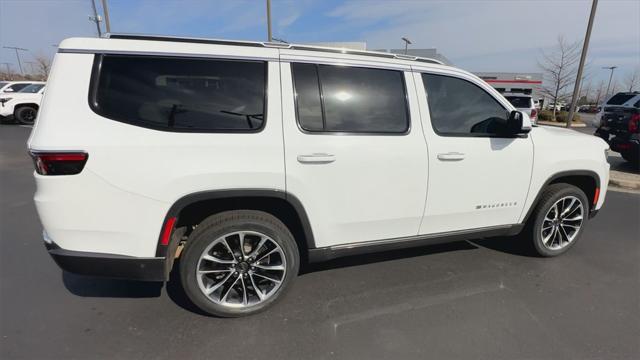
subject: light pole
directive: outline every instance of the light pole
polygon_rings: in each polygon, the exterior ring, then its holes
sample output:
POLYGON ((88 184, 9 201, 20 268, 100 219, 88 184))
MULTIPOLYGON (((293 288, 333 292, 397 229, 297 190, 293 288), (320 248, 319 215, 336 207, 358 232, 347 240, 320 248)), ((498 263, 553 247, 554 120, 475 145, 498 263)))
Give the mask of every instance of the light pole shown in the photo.
POLYGON ((98 36, 99 37, 103 36, 102 35, 101 29, 100 27, 100 23, 102 20, 100 16, 98 15, 96 6, 95 1, 96 0, 91 0, 91 3, 94 16, 89 16, 89 20, 93 22, 95 22, 97 28, 98 36))
POLYGON ((608 82, 607 89, 605 93, 605 99, 607 98, 609 91, 612 78, 614 70, 618 67, 616 66, 611 66, 609 67, 603 67, 603 69, 608 69, 612 72, 610 72, 610 77, 608 82))
POLYGON ((271 2, 270 0, 266 0, 267 13, 267 17, 268 35, 268 41, 271 42, 273 41, 272 36, 271 17, 271 2))
POLYGON ((109 15, 107 3, 107 0, 102 0, 103 14, 104 12, 105 22, 105 28, 107 33, 109 33, 111 32, 109 15))
POLYGON ((18 50, 19 51, 28 51, 28 49, 21 48, 17 47, 3 46, 3 48, 10 49, 14 49, 15 51, 21 75, 24 75, 24 73, 21 62, 19 54, 18 50))
POLYGON ((584 41, 580 60, 575 83, 574 87, 573 94, 568 117, 566 127, 571 127, 571 123, 574 115, 576 105, 578 98, 583 70, 588 48, 595 15, 597 6, 598 0, 593 0, 589 19, 584 41))
POLYGON ((405 55, 407 54, 408 50, 408 45, 413 43, 407 38, 405 37, 400 38, 405 42, 405 52, 404 50, 405 55))

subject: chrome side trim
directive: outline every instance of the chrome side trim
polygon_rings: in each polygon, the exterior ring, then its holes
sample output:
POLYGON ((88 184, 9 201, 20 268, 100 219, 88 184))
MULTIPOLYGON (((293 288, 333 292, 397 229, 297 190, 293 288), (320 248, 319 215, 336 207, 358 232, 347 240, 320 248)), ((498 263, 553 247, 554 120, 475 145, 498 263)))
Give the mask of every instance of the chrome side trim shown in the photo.
POLYGON ((481 238, 501 236, 512 236, 520 233, 524 226, 523 224, 513 224, 472 229, 406 237, 363 242, 317 248, 310 248, 308 251, 308 258, 310 262, 319 262, 352 255, 360 255, 379 252, 396 250, 462 241, 471 240, 481 238))
POLYGON ((333 251, 347 249, 356 249, 360 247, 365 247, 383 245, 416 240, 421 240, 452 236, 470 234, 496 230, 504 230, 509 229, 514 225, 502 225, 498 226, 494 226, 472 229, 444 232, 429 234, 405 237, 368 241, 355 243, 330 246, 329 249, 333 251))

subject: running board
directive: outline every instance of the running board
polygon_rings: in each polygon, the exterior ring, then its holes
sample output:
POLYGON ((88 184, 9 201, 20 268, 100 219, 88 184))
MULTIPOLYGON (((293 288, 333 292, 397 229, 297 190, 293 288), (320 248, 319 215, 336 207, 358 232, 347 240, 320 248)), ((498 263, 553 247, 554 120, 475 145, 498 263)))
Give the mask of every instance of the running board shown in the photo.
POLYGON ((473 229, 422 235, 398 238, 386 239, 347 244, 311 249, 309 251, 309 262, 320 262, 342 257, 363 254, 401 249, 446 243, 482 238, 500 236, 510 236, 518 234, 524 226, 523 224, 514 224, 473 229))

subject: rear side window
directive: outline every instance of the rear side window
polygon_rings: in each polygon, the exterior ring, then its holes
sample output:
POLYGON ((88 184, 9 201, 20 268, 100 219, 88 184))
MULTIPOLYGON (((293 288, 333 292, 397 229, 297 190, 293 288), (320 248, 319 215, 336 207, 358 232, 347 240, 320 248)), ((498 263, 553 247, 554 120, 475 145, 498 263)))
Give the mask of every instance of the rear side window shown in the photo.
POLYGON ((263 128, 265 121, 266 62, 167 57, 99 55, 94 68, 94 75, 91 98, 91 105, 96 113, 114 120, 138 126, 170 131, 215 132, 239 132, 258 131, 263 128))
POLYGON ((635 96, 635 94, 627 94, 619 93, 615 95, 610 99, 607 102, 608 105, 621 105, 625 103, 635 96))
POLYGON ((529 97, 515 96, 506 96, 506 98, 514 107, 519 108, 530 108, 531 106, 531 98, 529 97))
POLYGON ((506 125, 508 114, 506 109, 484 90, 476 85, 465 80, 454 77, 422 73, 422 77, 427 97, 432 125, 436 133, 447 136, 490 136, 504 134, 507 129, 506 125))
POLYGON ((294 63, 292 66, 296 96, 298 119, 301 129, 312 132, 389 133, 407 133, 409 125, 404 79, 402 71, 339 66, 294 63))

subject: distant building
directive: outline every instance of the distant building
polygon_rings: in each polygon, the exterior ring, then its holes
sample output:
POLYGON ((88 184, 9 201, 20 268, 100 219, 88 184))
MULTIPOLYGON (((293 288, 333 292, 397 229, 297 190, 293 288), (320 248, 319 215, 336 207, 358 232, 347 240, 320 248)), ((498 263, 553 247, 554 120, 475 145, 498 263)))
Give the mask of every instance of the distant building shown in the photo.
POLYGON ((501 93, 509 92, 510 93, 521 93, 531 95, 536 101, 544 98, 541 89, 543 77, 542 73, 521 73, 499 72, 477 72, 473 73, 484 80, 501 93))

